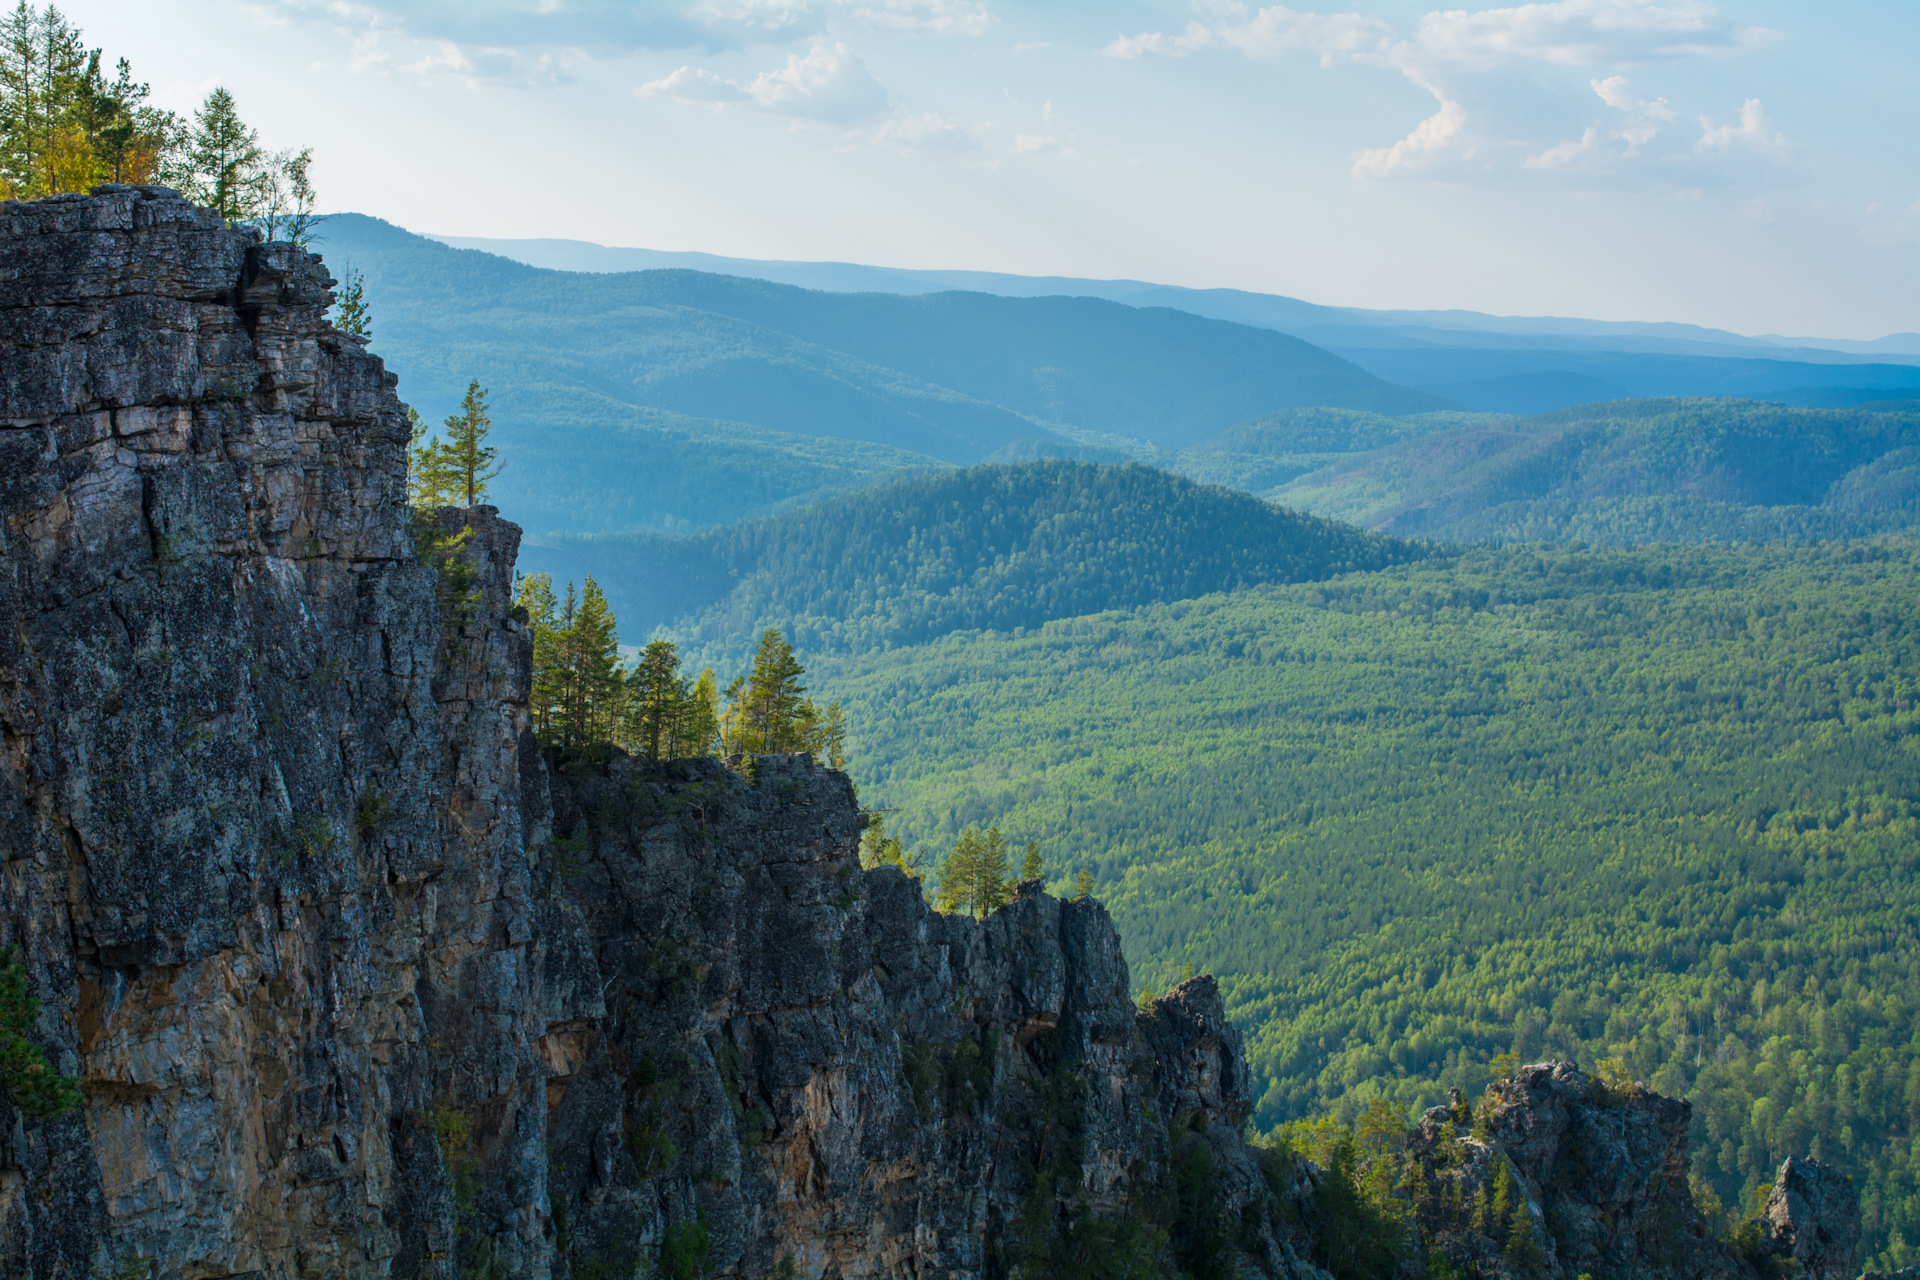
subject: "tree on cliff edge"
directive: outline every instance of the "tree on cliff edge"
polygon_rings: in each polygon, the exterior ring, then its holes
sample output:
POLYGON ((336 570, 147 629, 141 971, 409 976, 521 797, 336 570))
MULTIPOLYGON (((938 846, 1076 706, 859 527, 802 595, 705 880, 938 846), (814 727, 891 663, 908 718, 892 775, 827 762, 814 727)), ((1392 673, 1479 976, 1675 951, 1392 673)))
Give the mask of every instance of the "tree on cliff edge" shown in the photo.
POLYGON ((415 433, 409 478, 410 501, 417 507, 471 506, 486 496, 490 481, 500 473, 500 467, 494 464, 498 451, 484 444, 492 426, 486 400, 488 391, 475 380, 471 380, 459 412, 448 416, 443 425, 444 439, 424 438, 424 424, 414 416, 415 433))

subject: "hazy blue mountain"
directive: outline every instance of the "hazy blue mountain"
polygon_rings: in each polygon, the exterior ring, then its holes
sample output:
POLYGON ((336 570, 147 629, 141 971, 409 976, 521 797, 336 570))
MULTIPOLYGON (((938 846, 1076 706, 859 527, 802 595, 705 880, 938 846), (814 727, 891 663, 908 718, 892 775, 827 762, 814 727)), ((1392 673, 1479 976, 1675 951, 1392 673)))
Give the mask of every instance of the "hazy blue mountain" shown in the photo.
POLYGON ((1840 362, 1813 363, 1797 359, 1741 358, 1632 351, 1443 346, 1429 343, 1391 347, 1340 347, 1341 353, 1384 378, 1434 392, 1475 410, 1528 414, 1606 399, 1687 396, 1741 397, 1817 406, 1854 404, 1920 396, 1920 364, 1865 361, 1851 356, 1840 362))
MULTIPOLYGON (((600 272, 681 267, 827 290, 917 295, 957 289, 1026 299, 1055 294, 1104 299, 1136 308, 1170 308, 1199 316, 1283 332, 1343 357, 1386 381, 1418 389, 1473 410, 1526 415, 1603 399, 1660 396, 1743 396, 1819 408, 1920 395, 1920 334, 1895 334, 1869 341, 1746 335, 1680 323, 1598 321, 1567 317, 1510 317, 1466 311, 1371 310, 1329 306, 1237 289, 1195 289, 1137 281, 1019 276, 992 272, 911 270, 843 263, 774 262, 636 249, 613 249, 577 241, 500 241, 447 237, 447 242, 476 247, 539 265, 600 272)), ((1003 402, 1042 417, 1052 411, 1044 399, 1003 402)), ((997 400, 1006 388, 982 386, 969 393, 997 400)), ((1381 406, 1340 398, 1327 402, 1378 410, 1381 406)))
MULTIPOLYGON (((336 270, 350 264, 364 271, 376 315, 376 345, 407 375, 400 347, 412 358, 471 344, 512 344, 505 356, 553 364, 572 379, 649 406, 778 429, 842 435, 970 462, 1015 439, 1047 438, 1058 428, 1134 436, 1167 447, 1195 442, 1255 413, 1320 403, 1398 413, 1448 407, 1441 399, 1385 384, 1350 363, 1285 335, 1161 308, 1143 310, 1089 298, 1011 298, 959 292, 918 296, 832 293, 684 270, 597 274, 550 271, 447 246, 357 214, 329 219, 322 249, 336 270)), ((422 381, 433 381, 447 359, 420 360, 422 381)))
POLYGON ((1689 354, 1779 355, 1812 362, 1875 355, 1920 358, 1920 333, 1901 333, 1867 341, 1809 337, 1753 336, 1675 322, 1600 321, 1569 317, 1510 317, 1469 311, 1374 310, 1316 304, 1284 296, 1221 288, 1190 288, 1134 280, 1020 275, 985 271, 907 269, 848 263, 749 259, 694 252, 615 247, 568 239, 503 239, 436 235, 431 238, 456 247, 478 249, 540 267, 583 272, 623 272, 677 268, 767 280, 821 290, 915 294, 962 290, 1025 298, 1058 294, 1103 298, 1139 306, 1166 306, 1200 315, 1308 336, 1309 328, 1347 339, 1335 345, 1388 345, 1435 340, 1526 348, 1610 349, 1689 354), (1359 334, 1375 330, 1376 342, 1360 341, 1359 334))
POLYGON ((1920 404, 1895 402, 1844 409, 1810 409, 1727 399, 1649 399, 1588 405, 1522 419, 1485 419, 1351 454, 1266 492, 1274 501, 1388 532, 1463 541, 1579 541, 1626 544, 1662 541, 1774 541, 1856 536, 1915 527, 1920 513, 1920 404))

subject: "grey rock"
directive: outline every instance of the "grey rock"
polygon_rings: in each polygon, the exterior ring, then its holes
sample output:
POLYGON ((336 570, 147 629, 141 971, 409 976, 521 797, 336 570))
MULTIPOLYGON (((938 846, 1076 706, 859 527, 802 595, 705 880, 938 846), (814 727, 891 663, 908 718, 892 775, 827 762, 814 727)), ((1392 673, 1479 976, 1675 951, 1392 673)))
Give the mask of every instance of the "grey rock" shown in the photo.
POLYGON ((1795 1259, 1809 1280, 1849 1280, 1862 1230, 1858 1197, 1849 1180, 1837 1170, 1809 1158, 1789 1157, 1783 1162, 1758 1224, 1766 1252, 1795 1259))

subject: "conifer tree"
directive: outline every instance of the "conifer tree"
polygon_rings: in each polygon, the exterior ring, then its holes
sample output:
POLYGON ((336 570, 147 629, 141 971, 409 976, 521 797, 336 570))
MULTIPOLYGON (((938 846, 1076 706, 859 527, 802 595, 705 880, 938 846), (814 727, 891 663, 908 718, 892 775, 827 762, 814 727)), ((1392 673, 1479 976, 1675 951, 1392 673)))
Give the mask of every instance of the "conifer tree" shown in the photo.
POLYGON ((816 717, 812 704, 805 699, 805 687, 799 683, 804 671, 790 645, 777 629, 766 629, 761 637, 749 676, 729 687, 729 694, 737 709, 735 716, 739 749, 749 754, 783 752, 800 749, 805 745, 802 720, 816 717))
POLYGON ((608 742, 621 709, 620 702, 625 686, 620 672, 615 619, 598 584, 589 574, 585 579, 577 603, 571 582, 559 615, 560 681, 560 714, 554 738, 562 749, 571 751, 608 742))
POLYGON ((862 835, 859 859, 863 868, 872 869, 881 866, 896 866, 916 882, 922 878, 921 860, 919 855, 907 856, 899 838, 886 832, 882 815, 876 812, 868 815, 868 824, 862 835))
POLYGON ((412 430, 412 444, 409 455, 408 491, 410 504, 421 510, 459 506, 461 493, 460 478, 449 460, 444 457, 440 443, 429 436, 427 426, 416 411, 409 405, 408 414, 412 430))
POLYGON ((976 828, 969 826, 959 837, 954 848, 940 867, 940 886, 935 900, 941 911, 972 913, 981 862, 984 854, 983 844, 976 828))
POLYGON ((530 705, 535 733, 543 741, 551 740, 558 718, 561 699, 558 619, 558 604, 553 589, 551 575, 543 572, 522 577, 517 585, 515 603, 527 611, 533 647, 530 705))
POLYGON ((1075 872, 1072 898, 1076 901, 1088 900, 1092 896, 1095 886, 1094 876, 1084 867, 1075 872))
POLYGON ((436 465, 449 480, 451 489, 463 499, 462 505, 472 506, 485 496, 490 482, 501 470, 493 464, 497 451, 484 443, 492 425, 486 403, 487 391, 472 379, 463 400, 460 412, 448 416, 443 425, 445 438, 429 446, 436 454, 436 465))
POLYGON ((703 756, 711 754, 719 748, 720 724, 720 701, 717 680, 712 668, 703 669, 690 691, 686 711, 681 720, 679 753, 688 756, 703 756))
POLYGON ((829 703, 816 728, 813 740, 807 746, 832 769, 844 770, 846 766, 846 715, 841 703, 836 700, 829 703))
POLYGON ((234 98, 224 87, 215 87, 193 117, 188 137, 186 194, 233 225, 255 217, 265 194, 263 163, 265 159, 257 133, 240 118, 234 98))
POLYGON ((1044 880, 1044 872, 1038 843, 1030 840, 1025 847, 1022 866, 1021 878, 1025 881, 1044 880))
MULTIPOLYGON (((164 181, 199 199, 218 187, 217 174, 203 173, 199 166, 204 159, 232 160, 222 147, 203 152, 196 144, 213 140, 202 126, 217 125, 216 132, 233 142, 251 133, 231 110, 231 95, 203 107, 191 124, 147 104, 149 86, 135 81, 127 59, 118 59, 113 80, 106 79, 101 49, 87 49, 80 31, 51 3, 42 10, 20 0, 0 22, 0 196, 30 200, 64 192, 85 191, 102 182, 141 184, 164 181)), ((303 164, 291 171, 301 152, 227 168, 228 187, 236 193, 258 190, 261 175, 273 175, 290 194, 297 176, 311 210, 312 189, 303 164)), ((254 214, 230 199, 220 208, 223 216, 254 214)))
POLYGON ((670 756, 679 743, 678 726, 691 700, 679 674, 680 659, 676 646, 669 641, 655 640, 648 644, 628 680, 637 741, 650 762, 659 762, 663 745, 670 756))
POLYGON ((996 824, 990 826, 983 842, 982 861, 978 894, 976 898, 978 914, 985 916, 1011 900, 1010 864, 1007 841, 996 824))
POLYGON ((340 290, 337 294, 332 324, 339 333, 371 339, 371 325, 370 308, 365 298, 363 274, 350 265, 343 270, 340 290))
POLYGON ((943 911, 958 911, 984 917, 1005 904, 1011 897, 1007 874, 1006 841, 994 825, 984 836, 974 827, 967 828, 959 838, 953 851, 942 866, 941 883, 936 902, 943 911))

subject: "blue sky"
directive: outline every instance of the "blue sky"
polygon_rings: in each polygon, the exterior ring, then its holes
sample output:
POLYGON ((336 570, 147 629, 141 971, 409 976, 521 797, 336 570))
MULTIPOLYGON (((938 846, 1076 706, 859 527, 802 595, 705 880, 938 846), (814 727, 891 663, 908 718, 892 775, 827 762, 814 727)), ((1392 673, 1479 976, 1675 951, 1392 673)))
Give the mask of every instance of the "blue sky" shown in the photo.
POLYGON ((442 234, 560 238, 737 255, 1113 277, 1280 292, 1322 303, 1700 322, 1738 331, 1867 338, 1920 325, 1920 4, 1588 0, 1451 10, 1394 0, 1296 8, 1229 3, 1011 4, 987 0, 707 0, 643 5, 600 0, 80 0, 66 9, 111 56, 127 54, 163 105, 185 109, 223 82, 272 146, 312 145, 325 201, 442 234))

